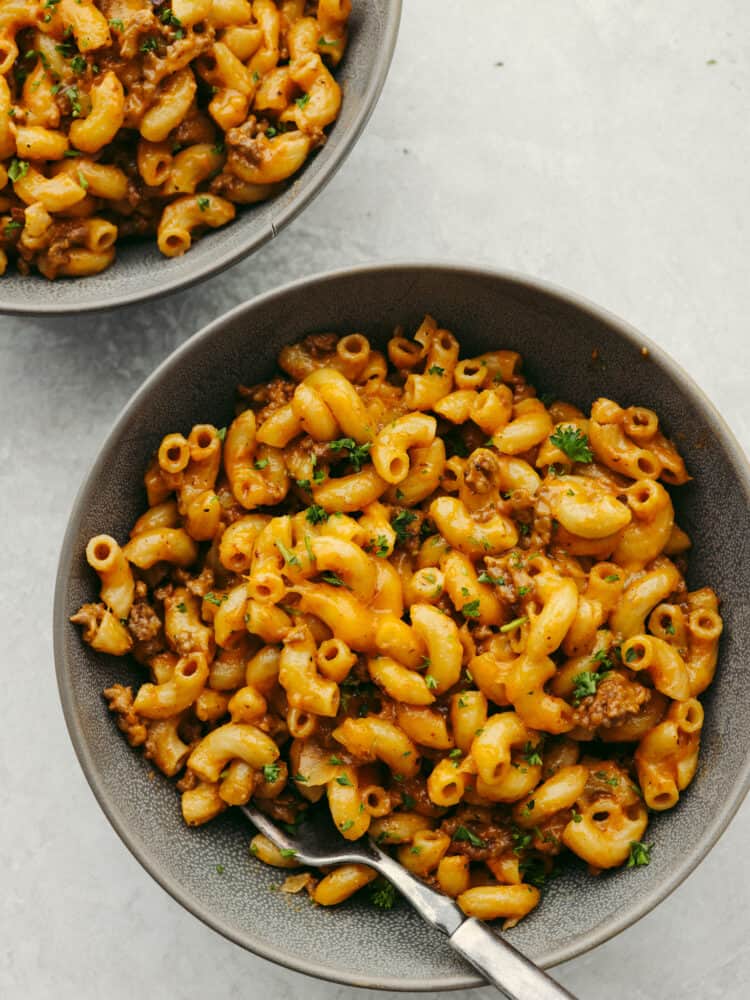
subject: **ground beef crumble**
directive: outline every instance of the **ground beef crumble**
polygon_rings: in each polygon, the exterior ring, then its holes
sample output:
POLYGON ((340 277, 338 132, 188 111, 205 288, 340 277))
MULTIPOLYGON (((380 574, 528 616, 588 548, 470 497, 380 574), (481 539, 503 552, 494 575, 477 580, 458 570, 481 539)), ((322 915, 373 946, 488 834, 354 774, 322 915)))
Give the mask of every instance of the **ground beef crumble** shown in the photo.
POLYGON ((594 730, 600 727, 606 728, 621 722, 627 717, 637 714, 641 707, 650 700, 651 694, 649 689, 631 679, 623 672, 613 671, 599 683, 595 694, 584 698, 578 707, 573 710, 573 718, 576 725, 588 730, 594 730))

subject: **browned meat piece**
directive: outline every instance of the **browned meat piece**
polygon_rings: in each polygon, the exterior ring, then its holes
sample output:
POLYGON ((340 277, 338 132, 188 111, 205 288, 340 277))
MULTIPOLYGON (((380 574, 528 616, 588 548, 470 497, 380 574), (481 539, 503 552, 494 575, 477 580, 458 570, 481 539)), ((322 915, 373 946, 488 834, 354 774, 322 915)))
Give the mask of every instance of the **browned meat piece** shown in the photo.
POLYGON ((290 792, 286 792, 273 799, 257 799, 252 801, 255 807, 268 815, 277 822, 295 825, 298 816, 308 807, 296 796, 290 792))
POLYGON ((600 682, 595 693, 583 699, 578 707, 574 709, 573 718, 576 725, 588 730, 594 730, 601 726, 607 727, 623 721, 625 717, 635 714, 652 697, 649 689, 627 677, 623 672, 614 671, 600 682))
POLYGON ((160 632, 162 625, 161 620, 152 607, 145 600, 134 603, 131 609, 128 622, 128 630, 135 641, 146 642, 155 638, 160 632))
POLYGON ((237 392, 240 397, 249 401, 251 408, 256 411, 259 423, 263 422, 275 412, 287 404, 293 396, 296 386, 294 382, 277 376, 267 383, 250 387, 238 386, 237 392))
POLYGON ((146 741, 148 733, 147 728, 143 721, 138 717, 133 708, 133 698, 132 689, 128 686, 116 684, 102 691, 107 700, 109 710, 117 716, 116 722, 118 727, 125 735, 130 746, 135 747, 142 745, 146 741))
POLYGON ((499 469, 497 460, 494 454, 487 449, 482 448, 474 451, 467 461, 464 473, 464 482, 472 493, 482 495, 491 492, 496 486, 499 469))
POLYGON ((483 861, 501 856, 506 851, 513 846, 512 824, 508 811, 476 806, 460 807, 454 815, 443 821, 440 828, 452 838, 450 852, 464 854, 473 861, 483 861))
POLYGON ((77 613, 70 617, 70 622, 84 626, 83 637, 84 641, 88 643, 92 642, 95 636, 98 626, 107 610, 102 603, 87 603, 82 606, 77 613))
POLYGON ((407 811, 412 811, 431 818, 437 818, 443 816, 447 810, 436 806, 431 801, 427 792, 426 780, 419 775, 401 782, 393 784, 390 790, 392 796, 400 798, 400 807, 407 811))

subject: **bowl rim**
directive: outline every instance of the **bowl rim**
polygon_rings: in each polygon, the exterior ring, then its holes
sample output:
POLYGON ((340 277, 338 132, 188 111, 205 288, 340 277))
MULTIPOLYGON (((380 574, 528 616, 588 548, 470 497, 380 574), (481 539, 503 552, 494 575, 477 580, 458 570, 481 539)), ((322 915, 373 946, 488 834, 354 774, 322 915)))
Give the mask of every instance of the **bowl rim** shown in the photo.
MULTIPOLYGON (((144 868, 177 902, 208 926, 255 955, 297 972, 349 986, 406 992, 449 991, 486 985, 484 980, 471 973, 425 978, 401 979, 344 972, 319 963, 309 963, 254 938, 250 932, 239 933, 204 908, 148 858, 120 818, 117 808, 97 778, 95 761, 76 726, 73 690, 67 667, 66 637, 66 591, 74 557, 75 527, 83 512, 88 492, 106 465, 106 457, 135 411, 173 365, 185 355, 220 332, 228 322, 261 306, 284 299, 290 292, 358 276, 367 277, 391 271, 422 273, 432 271, 447 275, 498 279, 526 291, 541 294, 582 312, 612 328, 637 349, 645 347, 675 381, 679 381, 688 398, 714 426, 741 480, 746 502, 750 505, 750 463, 722 414, 687 372, 662 348, 625 321, 582 296, 542 279, 510 270, 446 261, 377 262, 326 271, 290 282, 237 305, 195 333, 160 363, 125 405, 107 435, 73 502, 59 557, 53 608, 53 647, 58 688, 65 721, 75 751, 92 792, 120 839, 144 868)), ((668 896, 694 871, 728 826, 750 788, 750 758, 749 754, 729 795, 708 824, 694 848, 681 859, 670 876, 619 910, 617 916, 566 945, 551 948, 539 963, 545 969, 574 958, 603 943, 638 921, 668 896)))
MULTIPOLYGON (((252 254, 294 220, 326 186, 352 151, 376 107, 393 59, 400 25, 403 0, 386 0, 387 5, 381 50, 363 96, 362 105, 349 130, 319 174, 299 197, 295 196, 285 208, 270 222, 248 239, 238 241, 236 245, 213 257, 207 256, 204 267, 194 273, 168 279, 152 290, 140 291, 136 288, 129 292, 103 295, 88 302, 78 303, 73 298, 68 302, 35 304, 15 301, 4 297, 0 289, 0 315, 59 316, 107 311, 173 294, 182 289, 199 284, 252 254)), ((72 281, 86 281, 84 277, 72 281)))

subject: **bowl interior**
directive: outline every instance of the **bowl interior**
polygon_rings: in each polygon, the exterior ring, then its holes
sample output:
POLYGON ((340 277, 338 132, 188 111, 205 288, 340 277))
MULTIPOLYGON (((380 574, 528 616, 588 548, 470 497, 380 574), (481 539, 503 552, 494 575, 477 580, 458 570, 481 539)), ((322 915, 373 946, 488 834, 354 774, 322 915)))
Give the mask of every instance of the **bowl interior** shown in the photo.
POLYGON ((655 845, 650 866, 593 878, 574 868, 552 883, 539 908, 507 936, 532 958, 546 966, 567 959, 602 941, 644 913, 676 886, 708 849, 739 804, 747 784, 750 753, 750 704, 745 697, 744 666, 750 656, 750 564, 740 540, 748 537, 748 472, 739 447, 699 391, 659 349, 600 310, 521 279, 453 268, 383 266, 312 279, 239 308, 189 341, 151 377, 118 421, 76 503, 61 559, 55 622, 57 668, 68 726, 92 787, 117 830, 153 876, 194 913, 243 946, 296 969, 351 984, 408 990, 452 988, 476 984, 477 978, 405 904, 385 914, 355 900, 331 912, 275 891, 283 876, 248 857, 249 828, 241 815, 231 812, 205 827, 190 831, 182 824, 177 793, 124 740, 105 711, 100 689, 108 682, 133 682, 137 672, 124 660, 104 660, 84 645, 66 617, 96 593, 83 553, 89 536, 104 529, 122 540, 144 504, 140 473, 164 433, 208 420, 221 427, 229 421, 235 384, 257 382, 271 376, 279 347, 313 330, 362 331, 381 345, 398 322, 412 332, 427 310, 460 338, 463 357, 500 346, 520 350, 538 387, 587 408, 598 395, 653 407, 682 449, 695 480, 678 491, 678 521, 694 538, 689 585, 711 584, 722 597, 725 629, 717 682, 705 697, 706 720, 700 766, 695 781, 673 812, 654 816, 646 838, 655 845))
POLYGON ((118 245, 116 262, 102 274, 78 280, 62 279, 52 282, 36 274, 22 278, 11 268, 0 286, 0 311, 55 314, 100 309, 148 299, 208 277, 260 247, 306 206, 330 178, 351 149, 374 108, 388 69, 395 45, 402 0, 357 0, 352 9, 349 41, 344 59, 335 73, 344 93, 340 116, 330 129, 327 142, 277 198, 240 210, 232 224, 205 234, 183 257, 168 259, 161 255, 153 239, 124 242, 118 245))

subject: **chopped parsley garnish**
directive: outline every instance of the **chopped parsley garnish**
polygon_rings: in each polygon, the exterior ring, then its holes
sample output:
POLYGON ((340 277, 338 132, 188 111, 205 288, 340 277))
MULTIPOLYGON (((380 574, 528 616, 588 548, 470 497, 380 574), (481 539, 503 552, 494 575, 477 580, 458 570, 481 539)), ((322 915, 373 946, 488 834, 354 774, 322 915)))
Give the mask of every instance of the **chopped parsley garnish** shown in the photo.
POLYGON ((526 761, 533 766, 540 765, 543 763, 541 755, 542 743, 541 741, 534 746, 530 741, 527 741, 524 746, 523 755, 526 761))
POLYGON ((650 861, 650 855, 653 845, 647 845, 641 842, 631 842, 628 862, 626 868, 649 865, 650 861))
POLYGON ((292 780, 298 783, 307 783, 308 779, 307 777, 298 772, 298 773, 293 776, 292 780))
POLYGON ((227 595, 217 595, 210 591, 205 595, 204 600, 218 607, 227 599, 227 595))
POLYGON ((579 823, 582 821, 582 817, 580 813, 579 814, 574 808, 571 813, 572 822, 579 823))
POLYGON ((10 236, 14 230, 17 230, 23 228, 23 223, 13 220, 11 220, 5 224, 4 228, 4 232, 6 236, 10 236))
POLYGON ((437 365, 432 365, 428 370, 427 374, 430 375, 440 376, 444 375, 445 369, 437 365))
POLYGON ((217 436, 222 443, 226 439, 227 428, 223 427, 217 430, 217 436))
POLYGON ((310 101, 310 95, 307 93, 296 99, 295 103, 300 109, 304 109, 310 101))
POLYGON ((585 463, 592 463, 593 455, 589 445, 588 437, 576 427, 568 426, 557 428, 550 438, 550 442, 564 453, 571 461, 585 463))
POLYGON ((202 212, 206 211, 210 205, 210 201, 209 197, 205 196, 199 196, 197 199, 197 203, 200 210, 202 212))
POLYGON ((532 589, 532 585, 526 585, 518 588, 518 596, 523 597, 527 595, 532 589))
POLYGON ((637 659, 639 655, 635 645, 626 651, 624 659, 628 663, 632 662, 637 659))
POLYGON ((156 50, 158 46, 157 40, 153 37, 149 37, 141 44, 140 49, 141 52, 144 53, 152 52, 156 50))
POLYGON ((404 809, 409 810, 413 809, 416 803, 414 798, 410 795, 408 793, 404 793, 402 799, 402 804, 404 809))
POLYGON ((424 677, 427 688, 430 690, 434 690, 438 687, 438 682, 432 675, 428 674, 424 677))
POLYGON ((219 874, 223 874, 225 871, 225 866, 222 864, 217 864, 216 867, 216 872, 219 874))
POLYGON ((83 174, 83 172, 79 169, 77 174, 79 183, 81 187, 85 190, 87 190, 89 186, 89 182, 88 182, 83 174))
POLYGON ((664 632, 669 635, 673 636, 677 633, 674 625, 670 620, 664 627, 664 632))
POLYGON ((187 609, 185 603, 181 601, 181 602, 177 603, 176 607, 178 611, 182 613, 186 613, 187 609))
POLYGON ((322 506, 313 503, 306 511, 306 520, 313 525, 325 522, 328 518, 328 514, 322 506))
POLYGON ((275 543, 287 564, 299 566, 301 565, 299 558, 283 543, 279 540, 275 540, 275 543))
POLYGON ((512 837, 514 845, 514 853, 519 854, 524 850, 529 848, 533 842, 534 836, 533 832, 521 830, 520 828, 514 828, 512 832, 512 837))
POLYGON ((279 854, 284 858, 292 858, 296 857, 297 853, 296 849, 285 848, 281 848, 279 854))
POLYGON ((278 780, 280 773, 280 766, 277 764, 268 764, 263 766, 262 770, 264 782, 271 784, 278 780))
POLYGON ((388 556, 390 547, 388 538, 383 534, 377 536, 373 549, 374 553, 377 557, 384 558, 388 556))
POLYGON ((324 37, 321 36, 318 40, 318 46, 337 46, 340 44, 339 40, 328 40, 324 37))
POLYGON ((449 752, 449 758, 453 761, 455 766, 458 767, 461 760, 463 756, 463 752, 460 748, 456 748, 449 752))
POLYGON ((532 857, 521 861, 519 865, 519 870, 522 874, 525 882, 539 888, 544 886, 547 874, 544 863, 540 858, 532 857))
POLYGON ((507 633, 519 627, 528 621, 528 616, 522 616, 511 621, 500 627, 500 633, 507 633))
POLYGON ((380 877, 373 882, 370 892, 370 900, 373 905, 382 909, 391 909, 395 903, 396 897, 396 890, 394 886, 384 878, 380 877))
POLYGON ((608 671, 612 669, 613 664, 608 655, 608 651, 604 649, 599 649, 591 658, 592 662, 599 664, 608 671))
POLYGON ((338 756, 332 755, 329 759, 329 764, 336 766, 342 765, 343 761, 338 756))
POLYGON ((182 23, 179 18, 175 15, 171 9, 166 9, 161 13, 160 18, 161 22, 167 25, 172 25, 178 28, 182 27, 182 23))
POLYGON ((336 574, 332 572, 327 572, 322 574, 321 573, 321 578, 326 582, 331 585, 336 587, 340 587, 345 586, 344 581, 336 574))
POLYGON ((120 31, 124 31, 124 22, 120 19, 111 19, 109 22, 109 26, 114 29, 120 31))
POLYGON ((81 54, 76 54, 71 61, 71 68, 75 74, 80 74, 86 72, 88 64, 85 58, 81 54))
POLYGON ((610 583, 618 582, 620 580, 620 576, 617 574, 610 574, 603 578, 605 582, 610 583))
POLYGON ((267 458, 260 459, 254 462, 254 469, 261 470, 268 466, 270 460, 266 457, 267 458))
POLYGON ((347 832, 354 824, 353 819, 349 819, 341 824, 340 828, 342 832, 347 832))
POLYGON ((347 437, 330 442, 329 446, 332 450, 343 451, 347 452, 347 456, 355 471, 360 471, 363 465, 368 459, 371 446, 369 442, 359 445, 351 438, 347 437))
POLYGON ((494 576, 483 570, 478 577, 478 582, 483 583, 493 584, 497 586, 503 586, 505 583, 504 577, 494 576))
POLYGON ((590 671, 583 671, 575 676, 573 680, 574 685, 573 692, 573 704, 577 707, 584 698, 595 695, 599 684, 609 674, 609 670, 597 673, 590 671))
POLYGON ((460 824, 453 835, 453 841, 467 841, 473 846, 481 848, 485 847, 486 845, 485 841, 468 828, 460 824))
POLYGON ((416 520, 417 516, 415 513, 409 510, 405 510, 398 513, 390 523, 395 532, 398 543, 404 543, 410 534, 407 530, 408 526, 416 520))
POLYGON ((341 774, 336 777, 336 782, 340 785, 346 787, 353 787, 353 784, 349 777, 345 774, 341 774))
POLYGON ((24 177, 28 173, 29 167, 29 163, 26 161, 14 158, 11 163, 7 171, 9 179, 14 182, 24 177))
POLYGON ((522 815, 527 816, 531 815, 535 807, 535 799, 530 799, 522 811, 522 815))
POLYGON ((463 605, 460 612, 466 617, 473 618, 478 618, 480 614, 480 602, 479 597, 463 605))
POLYGON ((422 854, 421 853, 422 849, 420 846, 416 845, 410 848, 410 853, 416 855, 422 854))

